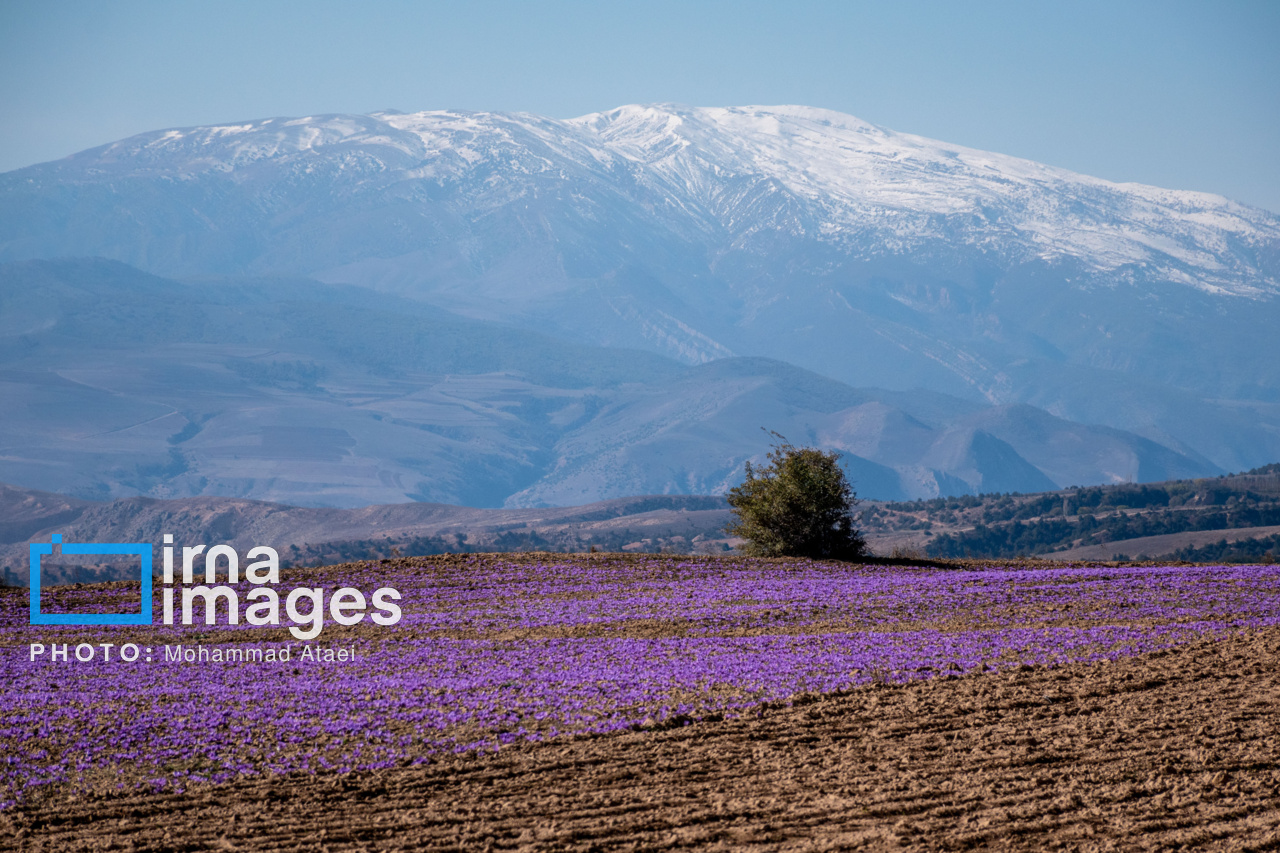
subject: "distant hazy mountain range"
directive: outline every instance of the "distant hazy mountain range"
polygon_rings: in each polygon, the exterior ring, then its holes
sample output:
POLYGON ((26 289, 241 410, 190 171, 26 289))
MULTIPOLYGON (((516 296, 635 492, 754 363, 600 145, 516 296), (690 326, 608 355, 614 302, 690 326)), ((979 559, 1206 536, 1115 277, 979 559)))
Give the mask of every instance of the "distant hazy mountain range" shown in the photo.
POLYGON ((761 426, 842 451, 862 495, 889 499, 1208 475, 1280 460, 1280 216, 1209 195, 1114 183, 877 128, 849 116, 802 107, 711 109, 639 105, 562 122, 528 115, 448 112, 309 117, 150 133, 0 177, 0 385, 7 415, 0 422, 0 480, 88 497, 218 494, 343 507, 414 499, 484 506, 568 505, 639 493, 722 493, 768 445, 761 426))

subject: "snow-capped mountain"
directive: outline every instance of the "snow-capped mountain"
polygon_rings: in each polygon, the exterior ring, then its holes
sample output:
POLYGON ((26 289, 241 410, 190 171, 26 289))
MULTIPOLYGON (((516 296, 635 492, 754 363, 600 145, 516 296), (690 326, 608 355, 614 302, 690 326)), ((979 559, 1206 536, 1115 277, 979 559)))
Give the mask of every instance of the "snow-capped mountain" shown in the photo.
POLYGON ((661 178, 674 197, 692 200, 739 245, 749 244, 752 234, 779 227, 867 258, 911 252, 940 239, 995 252, 1010 261, 1074 259, 1096 273, 1112 273, 1131 265, 1207 291, 1251 296, 1280 293, 1280 270, 1261 268, 1257 250, 1280 239, 1280 221, 1273 215, 1208 194, 1167 190, 1136 184, 1117 184, 1028 161, 890 131, 839 113, 804 107, 760 107, 705 109, 631 106, 570 121, 591 131, 608 152, 620 154, 661 178), (767 205, 776 215, 764 221, 755 213, 767 205), (795 211, 789 222, 777 213, 795 211))
MULTIPOLYGON (((1274 254, 1280 237, 1280 217, 1210 194, 1115 183, 1028 161, 887 130, 838 112, 798 106, 710 108, 631 106, 562 121, 532 115, 443 111, 277 119, 145 134, 15 174, 6 189, 14 192, 68 181, 81 185, 126 180, 193 181, 219 173, 244 188, 274 187, 254 205, 264 214, 281 215, 295 206, 297 190, 345 185, 345 201, 379 195, 384 203, 415 202, 417 207, 434 207, 431 188, 467 184, 470 191, 450 194, 451 209, 544 198, 550 188, 566 190, 565 200, 586 214, 623 200, 640 205, 636 212, 664 218, 675 231, 700 230, 723 251, 750 246, 756 236, 773 232, 808 238, 862 258, 898 255, 942 240, 995 253, 1007 262, 1075 260, 1094 273, 1143 272, 1216 293, 1255 296, 1280 294, 1274 254)), ((238 265, 280 268, 268 244, 255 257, 242 257, 238 265)), ((193 264, 178 257, 164 262, 173 272, 193 264)), ((5 246, 7 260, 23 254, 20 243, 5 246)), ((354 257, 370 253, 348 246, 354 257)))
POLYGON ((1280 456, 1280 216, 1213 195, 1110 182, 1039 164, 887 130, 846 115, 807 107, 696 108, 650 104, 558 121, 533 115, 447 111, 272 119, 143 134, 58 161, 0 175, 0 261, 99 255, 172 277, 304 276, 407 296, 477 319, 496 320, 594 346, 642 348, 694 364, 732 355, 778 358, 858 387, 926 388, 1001 406, 1031 404, 1064 419, 1129 430, 1216 469, 1240 470, 1280 456))

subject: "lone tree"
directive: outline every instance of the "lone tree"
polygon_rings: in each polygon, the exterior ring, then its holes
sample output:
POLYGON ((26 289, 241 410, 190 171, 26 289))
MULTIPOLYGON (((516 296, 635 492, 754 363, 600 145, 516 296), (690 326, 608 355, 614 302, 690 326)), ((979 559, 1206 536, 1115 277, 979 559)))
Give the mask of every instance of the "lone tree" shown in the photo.
POLYGON ((746 478, 743 484, 730 490, 727 499, 739 520, 725 528, 728 533, 748 540, 744 550, 748 555, 766 557, 789 556, 856 561, 867 556, 866 544, 860 533, 853 528, 852 510, 855 500, 854 492, 838 463, 838 454, 807 447, 795 448, 781 434, 770 432, 779 441, 768 455, 769 464, 761 469, 746 463, 746 478))

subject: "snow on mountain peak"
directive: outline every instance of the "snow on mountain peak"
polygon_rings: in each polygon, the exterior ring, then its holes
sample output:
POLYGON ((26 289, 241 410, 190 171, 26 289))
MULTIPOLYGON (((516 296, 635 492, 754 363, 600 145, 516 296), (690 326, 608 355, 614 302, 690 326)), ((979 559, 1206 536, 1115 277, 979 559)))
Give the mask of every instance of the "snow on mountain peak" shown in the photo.
POLYGON ((532 174, 551 174, 576 183, 573 193, 632 193, 636 186, 662 198, 661 206, 691 221, 700 233, 723 232, 733 246, 750 247, 755 236, 784 230, 858 257, 903 254, 941 241, 998 253, 1008 261, 1068 259, 1103 275, 1138 269, 1212 292, 1251 295, 1280 292, 1280 282, 1258 262, 1280 243, 1280 217, 1218 196, 1106 181, 1030 161, 896 132, 839 112, 796 105, 699 108, 672 104, 629 105, 564 121, 527 114, 444 110, 278 118, 142 134, 59 162, 140 175, 226 173, 234 179, 245 168, 269 162, 305 173, 320 166, 385 187, 396 181, 466 181, 483 174, 487 187, 506 182, 505 198, 519 198, 532 174))
POLYGON ((569 121, 596 135, 602 144, 651 169, 719 215, 722 224, 733 230, 735 211, 724 204, 723 191, 727 179, 771 181, 805 204, 818 223, 814 231, 835 244, 861 238, 871 228, 882 233, 882 247, 901 252, 946 232, 970 244, 1021 245, 1023 254, 1046 259, 1070 257, 1104 273, 1132 265, 1154 267, 1171 279, 1187 279, 1209 291, 1245 294, 1280 291, 1280 282, 1260 275, 1246 252, 1232 252, 1230 242, 1264 243, 1280 239, 1277 217, 1214 195, 1111 182, 1030 161, 888 130, 841 113, 802 106, 707 108, 654 105, 626 107, 569 121))

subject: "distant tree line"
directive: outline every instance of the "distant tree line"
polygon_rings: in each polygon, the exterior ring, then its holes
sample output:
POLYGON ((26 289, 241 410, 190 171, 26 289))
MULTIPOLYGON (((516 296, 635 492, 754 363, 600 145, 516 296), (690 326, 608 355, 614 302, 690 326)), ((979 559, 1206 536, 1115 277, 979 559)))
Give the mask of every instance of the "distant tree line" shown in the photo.
POLYGON ((1235 563, 1256 563, 1275 564, 1280 554, 1280 534, 1268 537, 1230 542, 1225 539, 1199 547, 1186 547, 1173 552, 1171 556, 1174 560, 1190 562, 1235 563))
POLYGON ((950 513, 980 508, 983 523, 989 523, 1058 516, 1112 512, 1118 509, 1139 509, 1217 506, 1233 506, 1240 503, 1261 504, 1276 502, 1280 495, 1258 493, 1247 489, 1235 488, 1221 480, 1201 480, 1152 485, 1078 488, 1059 492, 1025 495, 1016 493, 971 495, 908 502, 886 503, 883 508, 888 511, 908 513, 924 513, 939 519, 950 513))
POLYGON ((1119 514, 1101 517, 1086 513, 1070 519, 1059 516, 1030 521, 1013 521, 991 525, 978 524, 971 530, 953 534, 941 534, 928 544, 927 554, 938 557, 991 557, 1027 555, 1050 552, 1080 545, 1102 544, 1127 539, 1176 533, 1280 525, 1280 505, 1260 506, 1240 505, 1230 509, 1213 507, 1202 510, 1162 511, 1129 515, 1119 514))
POLYGON ((913 519, 908 528, 929 529, 930 521, 954 524, 974 523, 972 530, 939 535, 926 546, 930 557, 1012 557, 1135 538, 1184 532, 1280 525, 1280 464, 1256 469, 1242 476, 1142 485, 1076 488, 1054 493, 963 496, 885 505, 882 510, 926 517, 925 522, 913 519))
POLYGON ((600 551, 622 552, 624 545, 634 545, 628 550, 647 553, 690 552, 693 543, 684 537, 640 537, 628 528, 610 531, 593 531, 589 539, 570 534, 548 536, 533 530, 517 530, 488 535, 478 541, 470 539, 466 533, 416 537, 349 540, 290 546, 281 556, 288 565, 298 567, 318 566, 366 560, 377 560, 403 556, 421 556, 446 553, 472 553, 542 551, 564 553, 582 553, 593 547, 600 551))

